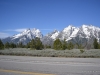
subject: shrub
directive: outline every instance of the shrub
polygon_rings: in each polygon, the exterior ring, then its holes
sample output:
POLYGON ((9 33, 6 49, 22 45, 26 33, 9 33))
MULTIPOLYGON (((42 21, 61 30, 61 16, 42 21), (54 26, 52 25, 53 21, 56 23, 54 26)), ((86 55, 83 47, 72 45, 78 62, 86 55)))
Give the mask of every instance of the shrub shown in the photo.
POLYGON ((80 52, 83 53, 85 51, 82 49, 80 49, 80 52))

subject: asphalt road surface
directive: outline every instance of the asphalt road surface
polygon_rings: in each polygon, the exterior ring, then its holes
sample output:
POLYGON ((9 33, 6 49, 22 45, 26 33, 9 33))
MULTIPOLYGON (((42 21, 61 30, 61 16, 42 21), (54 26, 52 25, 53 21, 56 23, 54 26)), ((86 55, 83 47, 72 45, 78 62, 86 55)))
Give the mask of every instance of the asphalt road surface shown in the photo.
POLYGON ((58 58, 54 57, 37 57, 21 56, 4 56, 0 55, 0 75, 100 75, 100 58, 60 58, 56 57, 58 58))

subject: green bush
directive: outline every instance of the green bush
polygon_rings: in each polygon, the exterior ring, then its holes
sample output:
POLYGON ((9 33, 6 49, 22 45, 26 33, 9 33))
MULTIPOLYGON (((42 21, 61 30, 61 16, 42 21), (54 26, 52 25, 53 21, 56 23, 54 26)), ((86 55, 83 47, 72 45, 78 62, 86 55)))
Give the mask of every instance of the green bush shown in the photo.
POLYGON ((80 52, 83 53, 85 51, 82 49, 80 49, 80 52))

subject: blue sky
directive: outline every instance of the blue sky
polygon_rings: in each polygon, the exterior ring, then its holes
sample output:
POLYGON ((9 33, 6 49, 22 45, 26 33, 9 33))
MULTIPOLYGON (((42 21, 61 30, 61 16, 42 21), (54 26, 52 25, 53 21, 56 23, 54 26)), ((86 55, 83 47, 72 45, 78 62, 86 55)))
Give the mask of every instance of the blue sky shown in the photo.
POLYGON ((62 31, 61 30, 69 25, 77 26, 78 27, 84 24, 89 25, 91 25, 90 24, 95 26, 100 27, 100 0, 0 0, 0 38, 10 36, 18 33, 22 31, 27 28, 35 28, 40 29, 40 30, 44 35, 48 33, 49 32, 53 31, 55 29, 62 31))

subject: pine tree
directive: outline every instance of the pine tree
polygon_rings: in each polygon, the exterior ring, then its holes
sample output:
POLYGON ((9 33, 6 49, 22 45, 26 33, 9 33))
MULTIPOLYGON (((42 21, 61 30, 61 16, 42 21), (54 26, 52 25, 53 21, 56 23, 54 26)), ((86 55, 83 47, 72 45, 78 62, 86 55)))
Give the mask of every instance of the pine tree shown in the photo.
POLYGON ((0 38, 0 50, 4 49, 4 45, 1 40, 0 38))
POLYGON ((36 37, 35 40, 35 49, 39 50, 43 49, 43 45, 40 39, 41 38, 36 37))
POLYGON ((19 42, 18 47, 23 48, 24 46, 22 42, 19 42))
POLYGON ((10 47, 10 46, 9 42, 6 42, 5 44, 5 48, 9 49, 10 47))
POLYGON ((62 44, 60 40, 58 39, 56 39, 53 44, 53 48, 56 50, 61 50, 62 48, 62 44))
POLYGON ((72 42, 71 41, 68 45, 68 49, 70 50, 74 48, 74 46, 72 42))
POLYGON ((46 48, 51 48, 51 46, 50 45, 46 45, 46 48))
POLYGON ((96 38, 95 38, 93 43, 94 47, 94 49, 98 49, 99 45, 96 38))
POLYGON ((99 50, 100 48, 100 43, 98 48, 99 50))
POLYGON ((10 48, 16 48, 16 44, 15 44, 11 42, 10 44, 10 48))
POLYGON ((31 40, 30 44, 30 48, 33 49, 39 50, 43 49, 44 46, 43 45, 40 39, 41 38, 36 37, 36 38, 31 40))
POLYGON ((29 46, 29 44, 31 49, 35 49, 35 41, 36 40, 32 39, 31 42, 28 43, 28 47, 29 46))
POLYGON ((28 42, 26 46, 26 48, 30 48, 30 46, 31 42, 28 42))
POLYGON ((64 40, 62 43, 62 48, 63 50, 67 49, 67 43, 65 39, 64 40))

